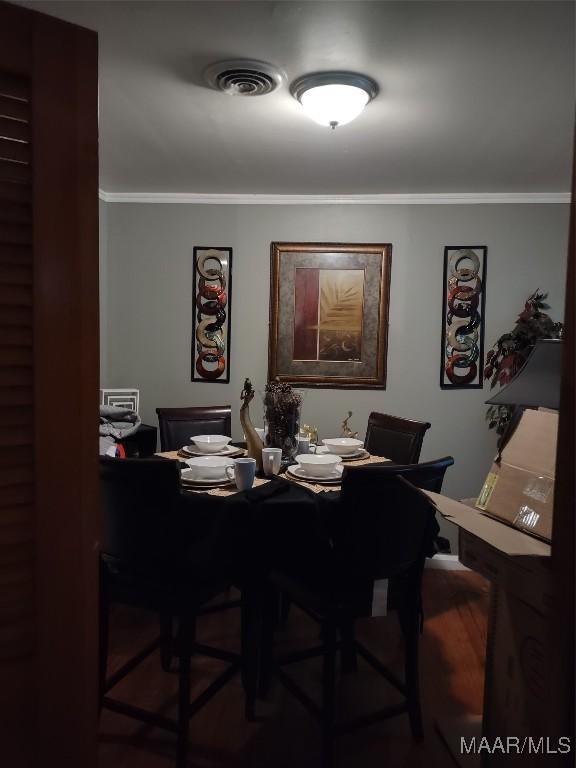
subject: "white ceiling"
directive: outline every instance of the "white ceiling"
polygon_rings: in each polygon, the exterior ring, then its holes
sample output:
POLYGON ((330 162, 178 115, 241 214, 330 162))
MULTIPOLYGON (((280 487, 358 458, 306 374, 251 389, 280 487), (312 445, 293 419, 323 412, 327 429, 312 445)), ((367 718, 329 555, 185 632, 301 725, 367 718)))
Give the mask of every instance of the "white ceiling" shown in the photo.
POLYGON ((574 118, 574 8, 573 2, 477 2, 473 1, 377 2, 243 2, 125 2, 47 2, 26 5, 97 30, 100 38, 100 97, 101 187, 108 192, 139 192, 329 194, 529 192, 561 192, 569 190, 571 147, 574 118), (289 81, 307 72, 334 68, 365 72, 379 82, 380 94, 356 121, 333 132, 308 120, 286 86, 270 95, 256 98, 230 97, 203 86, 202 69, 216 60, 243 57, 266 60, 284 69, 289 81))

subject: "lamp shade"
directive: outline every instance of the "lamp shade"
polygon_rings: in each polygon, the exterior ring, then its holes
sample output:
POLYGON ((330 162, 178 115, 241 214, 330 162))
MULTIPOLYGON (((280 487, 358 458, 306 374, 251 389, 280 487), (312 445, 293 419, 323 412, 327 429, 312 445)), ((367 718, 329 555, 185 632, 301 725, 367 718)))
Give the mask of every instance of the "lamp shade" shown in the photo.
POLYGON ((538 339, 535 345, 524 365, 510 383, 485 402, 490 405, 512 405, 528 407, 543 407, 559 410, 561 376, 562 368, 562 339, 538 339))

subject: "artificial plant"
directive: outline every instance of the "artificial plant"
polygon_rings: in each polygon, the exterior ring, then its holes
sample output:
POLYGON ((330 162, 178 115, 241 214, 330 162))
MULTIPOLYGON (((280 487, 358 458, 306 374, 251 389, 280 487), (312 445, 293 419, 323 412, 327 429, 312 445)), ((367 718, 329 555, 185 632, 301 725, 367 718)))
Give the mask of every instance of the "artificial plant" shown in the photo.
MULTIPOLYGON (((509 383, 523 366, 534 346, 537 339, 544 338, 560 338, 562 333, 562 323, 556 322, 545 312, 551 307, 546 302, 548 294, 535 291, 526 301, 524 309, 518 317, 515 327, 509 332, 502 335, 487 354, 484 379, 490 379, 490 389, 497 385, 503 386, 509 383)), ((513 412, 513 406, 502 405, 498 406, 494 405, 489 407, 486 416, 489 428, 495 428, 499 435, 503 434, 513 412)))

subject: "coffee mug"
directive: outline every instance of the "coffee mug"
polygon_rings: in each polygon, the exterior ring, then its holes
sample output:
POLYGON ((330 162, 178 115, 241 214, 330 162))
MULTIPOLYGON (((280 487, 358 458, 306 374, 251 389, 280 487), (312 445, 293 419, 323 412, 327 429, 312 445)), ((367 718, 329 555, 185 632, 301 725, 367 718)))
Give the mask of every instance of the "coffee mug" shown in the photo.
POLYGON ((251 489, 254 483, 256 467, 256 459, 247 457, 245 458, 239 458, 234 460, 234 466, 226 467, 226 475, 230 480, 234 480, 238 489, 242 491, 251 489))
POLYGON ((270 476, 278 474, 281 465, 282 451, 280 448, 262 448, 262 460, 263 470, 266 475, 270 476))
POLYGON ((297 454, 299 455, 311 453, 316 453, 316 445, 310 442, 310 437, 299 437, 299 440, 297 454))

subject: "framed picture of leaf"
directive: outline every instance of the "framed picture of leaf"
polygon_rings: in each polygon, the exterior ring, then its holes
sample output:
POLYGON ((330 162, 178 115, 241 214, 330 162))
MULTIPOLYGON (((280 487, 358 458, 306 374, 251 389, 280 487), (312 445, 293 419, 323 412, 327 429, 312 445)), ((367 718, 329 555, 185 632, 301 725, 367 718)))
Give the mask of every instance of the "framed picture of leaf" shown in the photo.
POLYGON ((389 297, 392 246, 388 244, 356 244, 272 242, 271 247, 271 282, 269 360, 269 379, 277 378, 306 387, 385 388, 389 297))

